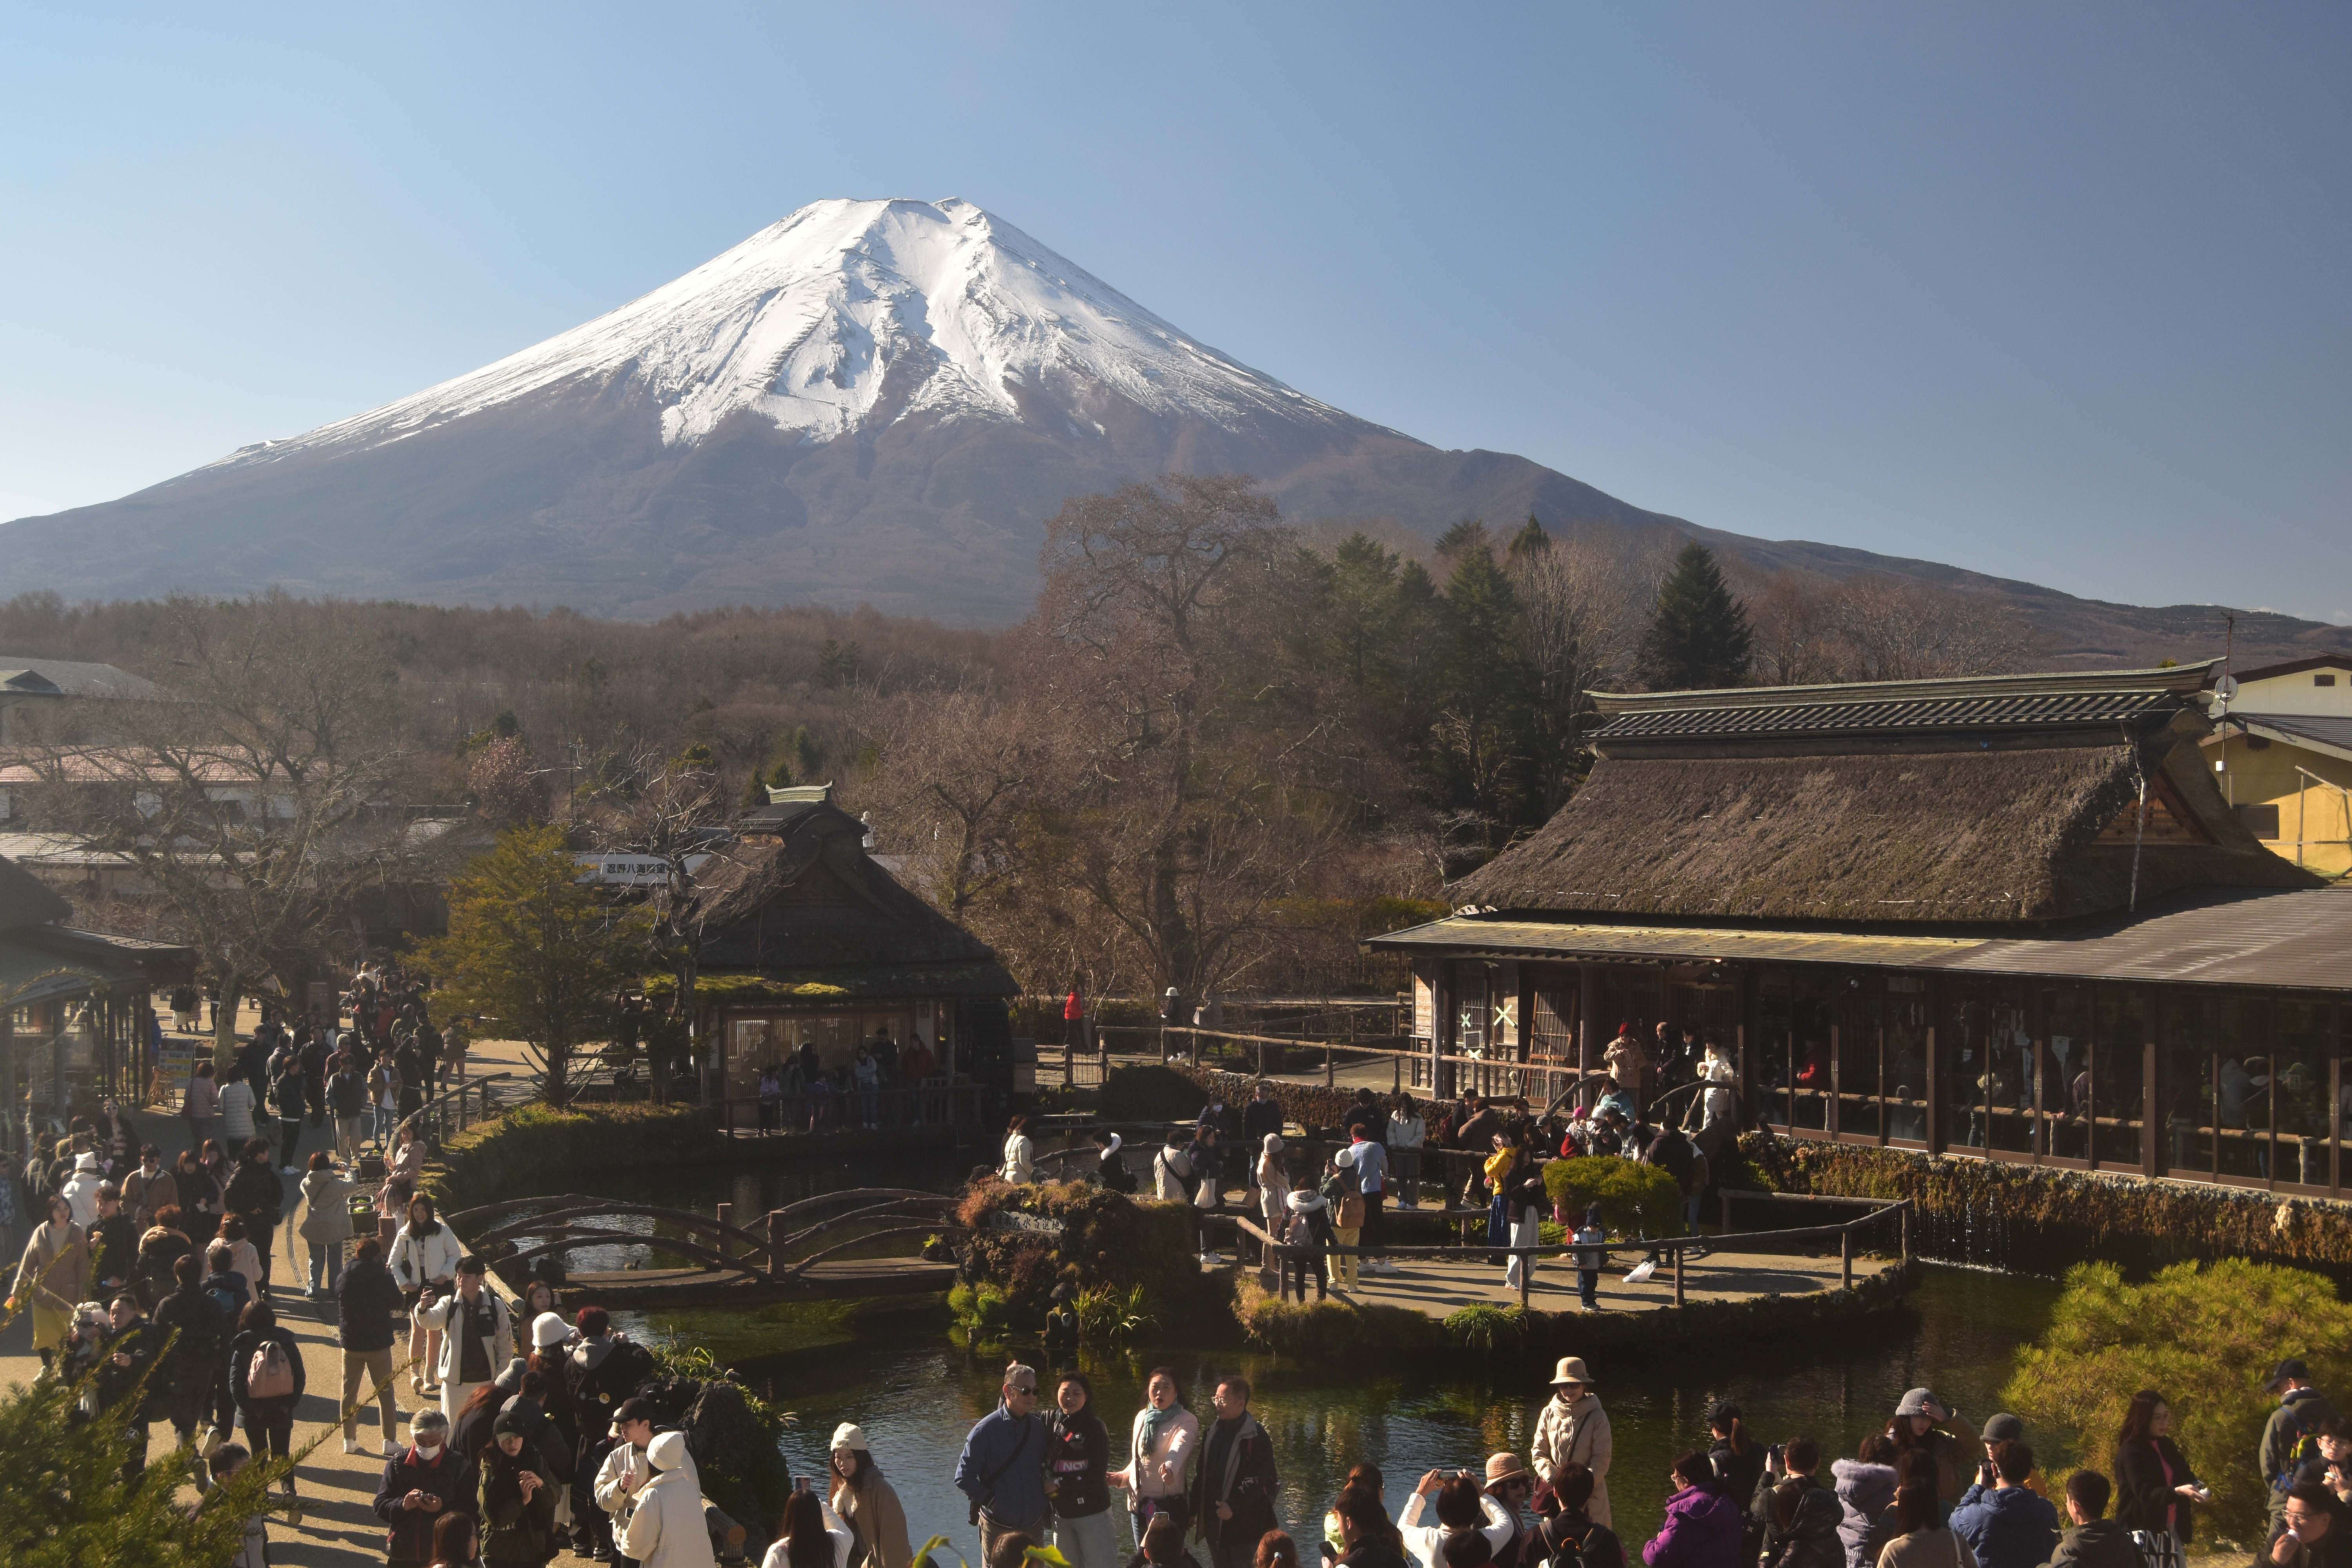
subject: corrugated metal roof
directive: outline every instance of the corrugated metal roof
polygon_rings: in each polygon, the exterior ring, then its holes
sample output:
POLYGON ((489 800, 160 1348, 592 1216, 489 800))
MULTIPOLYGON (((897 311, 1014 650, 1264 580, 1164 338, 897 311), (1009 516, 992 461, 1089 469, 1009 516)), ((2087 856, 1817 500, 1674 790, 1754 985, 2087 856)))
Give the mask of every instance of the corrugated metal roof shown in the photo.
POLYGON ((2150 981, 2352 993, 2352 887, 2286 891, 2216 891, 2156 912, 2108 921, 2061 934, 2027 938, 1937 937, 1719 927, 1646 927, 1457 916, 1370 940, 1369 947, 1405 952, 1488 954, 1542 959, 1643 959, 1822 963, 1941 970, 1958 973, 2150 981))
POLYGON ((2129 721, 2179 710, 2182 699, 2170 691, 2114 690, 2054 693, 2015 693, 1869 701, 1811 702, 1623 711, 1590 734, 1594 741, 1733 735, 1811 735, 1939 729, 1997 729, 2027 731, 2129 721))
POLYGON ((2271 714, 2239 710, 2229 715, 2231 721, 2242 721, 2253 731, 2286 740, 2307 743, 2341 755, 2352 756, 2352 717, 2271 714))

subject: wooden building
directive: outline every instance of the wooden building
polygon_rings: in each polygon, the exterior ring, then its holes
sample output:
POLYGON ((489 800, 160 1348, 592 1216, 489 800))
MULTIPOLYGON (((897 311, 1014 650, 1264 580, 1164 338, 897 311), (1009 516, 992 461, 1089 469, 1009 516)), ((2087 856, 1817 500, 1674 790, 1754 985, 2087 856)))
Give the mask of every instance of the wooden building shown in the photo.
POLYGON ((1454 915, 1373 941, 1412 959, 1418 1031, 1437 1053, 1591 1068, 1619 1026, 1685 1025, 1735 1053, 1752 1118, 1792 1135, 2332 1194, 2352 1178, 2340 1148, 2352 1125, 2352 1088, 2343 1058, 2352 1021, 2352 895, 2270 853, 2222 796, 2200 746, 2210 731, 2210 665, 2186 668, 1597 697, 1596 763, 1586 786, 1544 827, 1450 889, 1454 915))
POLYGON ((2222 716, 2202 744, 2223 795, 2250 831, 2284 858, 2331 876, 2352 870, 2352 654, 2329 653, 2243 671, 2222 716))
POLYGON ((866 851, 865 825, 833 805, 823 788, 772 791, 772 803, 738 819, 733 838, 698 868, 689 925, 700 932, 698 1001, 705 1037, 719 1039, 726 1095, 735 1099, 754 1094, 762 1070, 809 1043, 828 1070, 848 1065, 859 1043, 887 1037, 903 1053, 919 1040, 937 1061, 940 1077, 1009 1078, 1010 1046, 1007 1002, 1019 988, 990 948, 896 881, 866 851))

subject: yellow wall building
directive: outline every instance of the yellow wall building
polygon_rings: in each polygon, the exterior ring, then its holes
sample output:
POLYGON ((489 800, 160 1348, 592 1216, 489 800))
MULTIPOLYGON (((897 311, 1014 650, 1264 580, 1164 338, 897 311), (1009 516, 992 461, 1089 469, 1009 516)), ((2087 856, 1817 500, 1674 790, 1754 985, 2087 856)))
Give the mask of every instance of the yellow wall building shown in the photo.
POLYGON ((2244 824, 2275 853, 2319 873, 2340 876, 2352 869, 2352 655, 2331 653, 2244 671, 2225 716, 2201 743, 2219 788, 2244 824))

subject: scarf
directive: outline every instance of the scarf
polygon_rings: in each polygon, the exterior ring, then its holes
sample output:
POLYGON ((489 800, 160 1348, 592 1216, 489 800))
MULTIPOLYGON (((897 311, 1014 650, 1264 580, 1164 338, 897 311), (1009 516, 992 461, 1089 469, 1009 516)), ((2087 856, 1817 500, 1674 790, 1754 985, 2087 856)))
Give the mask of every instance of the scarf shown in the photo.
POLYGON ((1181 1404, 1172 1404, 1165 1409, 1148 1403, 1143 1411, 1143 1449, 1147 1456, 1153 1450, 1163 1429, 1171 1425, 1182 1412, 1181 1404))

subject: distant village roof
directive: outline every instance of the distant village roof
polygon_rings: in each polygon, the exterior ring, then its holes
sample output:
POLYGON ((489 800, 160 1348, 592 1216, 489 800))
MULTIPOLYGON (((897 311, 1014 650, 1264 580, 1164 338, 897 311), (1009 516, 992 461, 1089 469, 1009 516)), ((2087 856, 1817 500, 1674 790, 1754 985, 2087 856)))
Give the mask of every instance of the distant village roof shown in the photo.
POLYGON ((1586 784, 1546 826, 1449 889, 1455 905, 1498 911, 1657 918, 1980 924, 2063 920, 2125 909, 2137 891, 2142 904, 2175 890, 2204 886, 2313 887, 2315 879, 2268 852, 2228 809, 2193 743, 2209 727, 2200 693, 2210 665, 2166 669, 1649 694, 1594 694, 1606 721, 1591 736, 1599 757, 1586 784))
POLYGON ((147 698, 159 691, 152 682, 108 664, 48 659, 36 656, 0 653, 0 689, 14 692, 93 698, 147 698))

